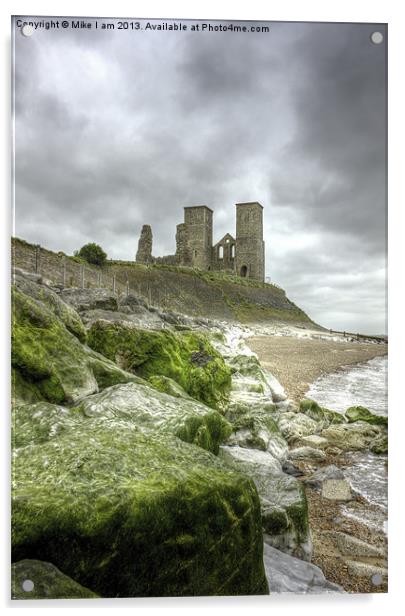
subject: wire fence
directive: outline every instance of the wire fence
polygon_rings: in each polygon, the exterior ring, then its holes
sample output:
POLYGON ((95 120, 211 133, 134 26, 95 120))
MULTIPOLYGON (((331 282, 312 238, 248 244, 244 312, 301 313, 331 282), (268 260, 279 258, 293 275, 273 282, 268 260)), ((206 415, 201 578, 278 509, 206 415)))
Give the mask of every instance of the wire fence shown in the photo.
MULTIPOLYGON (((54 253, 45 249, 39 245, 34 245, 13 239, 13 266, 42 276, 61 288, 107 288, 115 294, 122 294, 139 293, 139 289, 131 288, 128 278, 109 270, 109 267, 92 266, 78 262, 61 253, 54 253)), ((142 293, 144 296, 145 289, 142 293)))

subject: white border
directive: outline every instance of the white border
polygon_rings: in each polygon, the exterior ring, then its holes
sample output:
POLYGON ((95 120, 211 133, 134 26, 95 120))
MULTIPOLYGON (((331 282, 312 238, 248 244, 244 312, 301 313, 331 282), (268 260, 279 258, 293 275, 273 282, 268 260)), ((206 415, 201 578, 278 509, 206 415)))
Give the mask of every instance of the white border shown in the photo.
MULTIPOLYGON (((1 116, 5 135, 1 169, 4 189, 1 211, 1 281, 2 285, 1 310, 4 341, 9 337, 9 238, 11 225, 10 208, 11 191, 10 168, 10 14, 43 15, 111 16, 270 20, 291 21, 388 22, 389 26, 389 326, 390 348, 389 380, 390 386, 390 476, 389 480, 390 504, 389 534, 390 544, 389 578, 390 586, 388 595, 357 595, 342 597, 287 596, 262 598, 121 600, 96 602, 92 604, 80 602, 31 602, 23 604, 9 601, 9 560, 8 543, 3 541, 1 565, 2 605, 16 613, 24 613, 27 608, 34 611, 46 609, 64 609, 79 614, 96 609, 131 609, 141 613, 162 610, 169 613, 230 610, 239 614, 251 609, 269 612, 325 614, 325 607, 329 615, 366 609, 367 615, 380 614, 382 609, 395 608, 395 602, 402 603, 401 591, 405 581, 402 553, 404 516, 401 500, 403 481, 401 474, 402 460, 399 456, 404 434, 403 417, 405 413, 400 387, 405 365, 400 353, 403 348, 403 325, 404 305, 402 298, 404 256, 402 251, 404 226, 403 165, 400 156, 403 149, 405 100, 401 86, 403 81, 403 49, 404 29, 403 10, 396 0, 364 1, 342 0, 335 2, 308 0, 287 0, 277 3, 268 3, 261 0, 227 3, 221 0, 208 0, 197 2, 180 0, 139 2, 116 0, 112 3, 98 4, 89 0, 51 1, 5 0, 1 7, 1 18, 3 60, 1 64, 3 91, 1 116)), ((3 352, 1 356, 1 366, 3 401, 2 409, 3 469, 4 489, 2 502, 3 538, 9 534, 9 493, 8 476, 9 435, 4 419, 7 415, 8 395, 7 376, 9 372, 9 357, 3 352)))

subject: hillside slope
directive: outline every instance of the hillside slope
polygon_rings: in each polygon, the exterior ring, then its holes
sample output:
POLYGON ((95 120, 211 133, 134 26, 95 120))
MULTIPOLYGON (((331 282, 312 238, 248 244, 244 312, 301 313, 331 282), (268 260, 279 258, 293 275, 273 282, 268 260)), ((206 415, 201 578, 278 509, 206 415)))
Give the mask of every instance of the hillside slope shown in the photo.
POLYGON ((167 309, 195 316, 203 316, 216 319, 235 320, 242 322, 262 322, 276 320, 303 325, 314 326, 310 318, 297 306, 287 298, 284 290, 274 285, 232 276, 218 272, 206 272, 195 269, 160 265, 146 266, 138 264, 124 264, 116 262, 109 266, 119 277, 128 279, 130 287, 135 289, 151 303, 167 309))
POLYGON ((93 266, 78 257, 68 256, 61 252, 57 253, 17 238, 12 238, 12 258, 14 266, 25 271, 38 274, 62 287, 92 288, 99 287, 109 288, 120 294, 129 292, 137 294, 144 298, 150 305, 166 311, 172 311, 194 316, 247 323, 279 321, 310 327, 318 327, 302 310, 289 300, 284 291, 278 286, 216 272, 208 272, 190 268, 156 264, 147 266, 133 262, 109 261, 102 267, 93 266))

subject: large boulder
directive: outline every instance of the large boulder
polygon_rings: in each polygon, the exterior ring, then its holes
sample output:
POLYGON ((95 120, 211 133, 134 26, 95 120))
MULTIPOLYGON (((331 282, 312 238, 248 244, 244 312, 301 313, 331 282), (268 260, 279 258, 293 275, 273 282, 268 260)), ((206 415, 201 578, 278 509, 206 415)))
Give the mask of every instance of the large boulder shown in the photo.
POLYGON ((61 291, 62 300, 74 307, 78 312, 90 310, 99 309, 110 311, 114 311, 118 310, 118 300, 116 295, 108 289, 98 288, 87 289, 85 288, 66 288, 61 291))
POLYGON ((314 434, 318 428, 317 422, 313 419, 301 413, 296 413, 288 411, 281 414, 278 421, 279 428, 283 436, 289 443, 293 443, 298 440, 300 440, 304 437, 314 434))
POLYGON ((320 449, 309 446, 303 446, 290 450, 289 455, 289 460, 310 460, 320 462, 326 460, 326 453, 320 449))
POLYGON ((220 444, 225 441, 231 432, 231 426, 220 413, 192 399, 181 399, 156 390, 146 384, 128 383, 111 387, 82 401, 77 410, 88 418, 95 418, 100 422, 106 423, 113 429, 119 429, 120 421, 127 421, 137 428, 144 431, 155 430, 162 434, 174 434, 187 443, 193 443, 217 455, 220 444))
POLYGON ((58 437, 60 434, 74 430, 80 429, 80 425, 83 421, 83 415, 75 409, 70 409, 60 405, 55 405, 45 401, 41 401, 33 403, 27 403, 18 400, 13 404, 12 411, 12 442, 14 448, 21 448, 35 443, 40 444, 47 442, 51 439, 58 437))
POLYGON ((30 296, 13 286, 12 291, 13 313, 12 342, 13 397, 28 401, 45 400, 58 404, 74 403, 83 398, 104 388, 117 383, 142 381, 135 376, 127 373, 112 362, 82 344, 77 337, 68 330, 61 318, 55 314, 55 309, 52 309, 42 301, 30 296))
POLYGON ((81 342, 85 342, 86 338, 86 332, 82 321, 76 310, 71 306, 63 301, 58 294, 47 286, 33 281, 22 272, 14 274, 14 286, 24 294, 29 296, 50 310, 57 317, 58 317, 68 330, 78 338, 81 342))
POLYGON ((330 444, 339 448, 345 451, 352 450, 368 450, 372 444, 376 442, 376 439, 381 438, 386 434, 386 428, 381 426, 373 425, 360 421, 347 424, 333 425, 322 431, 321 436, 327 439, 330 444))
POLYGON ((226 417, 232 424, 233 432, 228 440, 228 444, 267 451, 274 457, 282 462, 286 460, 288 455, 288 445, 281 433, 277 424, 272 414, 259 407, 257 408, 253 406, 242 412, 235 412, 235 409, 227 410, 226 417))
POLYGON ((388 426, 388 417, 374 414, 365 407, 359 406, 349 407, 345 412, 345 416, 348 422, 352 423, 359 421, 363 421, 372 425, 377 425, 388 426))
POLYGON ((344 593, 343 588, 327 580, 323 574, 320 568, 312 564, 279 551, 270 545, 265 536, 264 551, 264 564, 271 594, 287 593, 302 594, 344 593))
POLYGON ((192 397, 214 408, 219 408, 227 401, 231 383, 230 369, 226 366, 222 357, 212 346, 204 335, 196 332, 182 332, 141 330, 124 323, 113 323, 98 321, 91 326, 88 333, 88 343, 90 347, 116 363, 125 370, 145 378, 157 375, 165 376, 173 379, 192 397))
POLYGON ((213 455, 170 435, 154 432, 142 433, 130 422, 122 421, 120 426, 113 425, 90 418, 77 430, 70 430, 48 441, 16 449, 13 469, 12 560, 35 559, 50 562, 81 585, 104 597, 119 597, 262 594, 268 592, 263 563, 263 544, 259 501, 253 481, 231 470, 213 455))
POLYGON ((341 480, 344 479, 344 474, 342 470, 334 465, 329 465, 318 470, 305 480, 305 484, 317 490, 321 490, 323 483, 327 480, 333 479, 337 479, 341 480))
POLYGON ((303 487, 297 479, 282 472, 281 465, 271 454, 253 449, 248 449, 239 447, 221 446, 219 455, 229 466, 245 474, 253 479, 257 488, 261 503, 262 519, 263 528, 268 535, 272 546, 293 555, 306 560, 310 560, 312 551, 312 544, 309 527, 307 503, 303 487))
POLYGON ((50 563, 37 560, 26 559, 12 564, 11 575, 11 597, 18 600, 47 599, 91 599, 98 598, 98 595, 87 588, 85 588, 61 572, 55 566, 50 563))
POLYGON ((315 401, 308 399, 301 400, 299 408, 300 412, 313 419, 317 424, 317 431, 325 429, 332 424, 336 424, 345 423, 346 419, 342 414, 322 407, 315 401))
POLYGON ((258 357, 250 352, 245 354, 238 354, 228 357, 227 362, 234 374, 232 389, 243 391, 249 391, 267 394, 267 397, 274 403, 285 401, 287 398, 283 387, 273 375, 263 369, 259 361, 258 357))

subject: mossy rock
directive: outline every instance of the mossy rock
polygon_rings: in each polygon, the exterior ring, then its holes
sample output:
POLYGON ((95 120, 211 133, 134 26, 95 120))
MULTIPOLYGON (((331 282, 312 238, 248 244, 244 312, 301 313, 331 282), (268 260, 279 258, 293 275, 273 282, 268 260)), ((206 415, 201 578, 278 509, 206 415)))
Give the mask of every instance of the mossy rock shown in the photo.
POLYGON ((85 416, 106 423, 115 429, 119 429, 119 421, 127 421, 140 430, 155 430, 161 433, 174 434, 187 443, 192 443, 215 454, 218 453, 219 445, 224 442, 231 432, 232 428, 228 421, 217 411, 206 406, 192 399, 180 399, 160 392, 149 386, 130 383, 109 388, 98 394, 86 398, 76 410, 85 416))
POLYGON ((159 391, 178 398, 191 399, 191 398, 185 391, 177 382, 170 378, 165 376, 159 375, 152 375, 148 380, 152 387, 159 391))
POLYGON ((232 367, 233 372, 244 376, 253 378, 262 383, 262 384, 266 384, 266 379, 262 368, 258 359, 256 355, 237 355, 228 359, 228 365, 232 367))
POLYGON ((60 318, 42 302, 27 295, 13 285, 12 292, 12 305, 13 309, 12 338, 13 397, 28 401, 45 400, 58 404, 70 404, 105 387, 121 382, 140 381, 137 377, 125 372, 113 363, 82 344, 77 337, 70 332, 60 318))
POLYGON ((353 450, 354 451, 369 450, 373 443, 382 442, 384 438, 387 434, 387 430, 385 426, 374 425, 361 421, 351 423, 347 423, 339 425, 331 425, 326 429, 322 431, 321 435, 328 440, 331 445, 345 451, 353 450))
POLYGON ((333 424, 345 423, 345 417, 340 413, 322 407, 315 401, 308 399, 304 399, 300 401, 299 411, 302 413, 316 421, 319 425, 319 429, 324 429, 333 424))
POLYGON ((222 357, 212 346, 203 334, 191 332, 153 331, 134 328, 122 323, 110 323, 103 321, 98 321, 91 326, 88 335, 89 346, 128 371, 146 379, 157 375, 171 378, 183 388, 189 395, 213 408, 221 408, 227 401, 231 384, 231 374, 222 357))
POLYGON ((67 431, 80 429, 80 425, 84 419, 82 414, 76 409, 70 409, 59 405, 55 405, 45 401, 40 401, 33 403, 24 403, 20 401, 15 401, 12 408, 12 442, 14 448, 24 447, 33 444, 39 444, 47 442, 52 439, 67 431))
POLYGON ((268 594, 268 588, 263 565, 263 546, 259 499, 252 481, 226 467, 215 456, 166 434, 144 434, 135 428, 115 429, 107 424, 89 420, 86 428, 62 434, 46 443, 16 449, 13 469, 12 560, 33 559, 50 562, 81 585, 104 597, 134 597, 268 594))
POLYGON ((86 340, 86 331, 82 321, 79 315, 73 307, 67 304, 51 289, 43 285, 36 283, 21 275, 15 275, 15 286, 22 292, 47 307, 65 326, 72 334, 74 334, 83 344, 86 340))
POLYGON ((377 415, 370 412, 366 407, 358 406, 354 406, 347 409, 345 413, 345 416, 348 422, 351 423, 358 421, 363 421, 373 425, 381 425, 388 426, 388 417, 384 416, 377 415))
POLYGON ((252 448, 264 451, 270 451, 271 454, 278 459, 282 459, 286 458, 288 451, 288 446, 286 441, 282 435, 275 419, 270 413, 260 408, 251 408, 242 413, 226 412, 226 418, 232 422, 233 432, 228 440, 229 444, 252 448))
POLYGON ((11 597, 18 600, 47 599, 91 599, 98 598, 98 595, 87 588, 85 588, 58 570, 55 566, 50 563, 34 560, 26 559, 12 564, 11 577, 11 597))
POLYGON ((376 454, 382 455, 384 454, 388 454, 388 436, 383 434, 384 435, 380 435, 373 440, 370 445, 370 451, 376 454))

